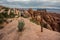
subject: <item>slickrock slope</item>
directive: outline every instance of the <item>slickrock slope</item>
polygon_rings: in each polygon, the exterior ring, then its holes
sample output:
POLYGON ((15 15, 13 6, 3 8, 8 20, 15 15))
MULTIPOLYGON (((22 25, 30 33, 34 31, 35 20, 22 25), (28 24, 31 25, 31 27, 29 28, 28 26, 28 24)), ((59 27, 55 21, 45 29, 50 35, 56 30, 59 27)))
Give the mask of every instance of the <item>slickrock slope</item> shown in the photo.
POLYGON ((30 9, 26 12, 30 12, 27 14, 30 14, 31 19, 35 20, 36 22, 41 23, 41 20, 44 26, 45 24, 45 28, 55 31, 60 32, 60 15, 59 17, 60 14, 56 13, 52 13, 48 12, 47 11, 43 9, 44 10, 40 9, 35 11, 32 10, 34 9, 30 9))
POLYGON ((29 21, 28 19, 22 18, 24 20, 25 24, 24 31, 22 32, 18 32, 17 26, 18 24, 18 20, 22 19, 20 18, 16 20, 15 20, 7 25, 4 29, 0 30, 0 34, 3 33, 2 35, 3 35, 2 39, 1 37, 0 40, 60 40, 60 33, 52 31, 49 30, 44 28, 43 30, 45 31, 41 32, 41 26, 40 25, 36 25, 36 24, 29 21))
MULTIPOLYGON (((44 16, 43 16, 44 14, 40 16, 42 16, 44 17, 42 17, 44 21, 45 21, 47 25, 50 25, 46 27, 48 27, 50 26, 53 31, 55 31, 60 32, 60 18, 56 16, 58 15, 56 14, 57 15, 52 14, 52 16, 50 12, 50 14, 48 13, 44 16)), ((47 28, 49 29, 51 28, 47 28)))
POLYGON ((9 15, 12 13, 18 15, 20 12, 21 11, 16 8, 10 8, 2 6, 0 6, 0 13, 7 13, 9 15))

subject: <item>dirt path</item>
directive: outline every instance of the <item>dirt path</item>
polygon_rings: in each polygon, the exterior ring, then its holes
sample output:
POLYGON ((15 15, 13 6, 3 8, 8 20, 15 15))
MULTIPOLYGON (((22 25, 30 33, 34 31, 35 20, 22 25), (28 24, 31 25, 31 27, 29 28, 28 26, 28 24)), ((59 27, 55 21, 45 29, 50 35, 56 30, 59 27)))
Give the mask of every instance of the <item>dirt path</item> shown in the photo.
POLYGON ((15 20, 7 25, 1 32, 0 30, 0 33, 3 33, 4 35, 5 36, 1 39, 0 40, 60 40, 60 33, 52 31, 49 30, 44 28, 44 32, 41 32, 41 28, 40 25, 37 25, 29 21, 28 19, 22 18, 24 20, 25 24, 24 31, 22 32, 18 32, 17 26, 18 24, 18 20, 22 19, 21 18, 17 18, 19 19, 15 20))
POLYGON ((60 40, 60 33, 59 33, 52 31, 49 30, 44 28, 44 30, 43 28, 44 32, 41 32, 41 28, 40 25, 36 25, 36 24, 31 22, 27 19, 25 19, 23 18, 25 22, 25 29, 23 33, 22 32, 23 35, 19 38, 22 40, 60 40))

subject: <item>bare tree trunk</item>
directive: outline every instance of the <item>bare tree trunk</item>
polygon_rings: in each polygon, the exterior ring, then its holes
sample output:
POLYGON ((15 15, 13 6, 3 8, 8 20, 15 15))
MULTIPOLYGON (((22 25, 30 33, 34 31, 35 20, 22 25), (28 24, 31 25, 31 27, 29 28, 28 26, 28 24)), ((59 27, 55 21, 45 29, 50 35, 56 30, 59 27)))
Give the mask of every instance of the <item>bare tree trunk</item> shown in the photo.
POLYGON ((43 31, 43 19, 42 18, 43 18, 41 14, 41 31, 42 33, 43 31))
POLYGON ((43 32, 43 25, 41 20, 41 32, 43 32))
POLYGON ((41 25, 41 32, 43 32, 43 27, 41 25))

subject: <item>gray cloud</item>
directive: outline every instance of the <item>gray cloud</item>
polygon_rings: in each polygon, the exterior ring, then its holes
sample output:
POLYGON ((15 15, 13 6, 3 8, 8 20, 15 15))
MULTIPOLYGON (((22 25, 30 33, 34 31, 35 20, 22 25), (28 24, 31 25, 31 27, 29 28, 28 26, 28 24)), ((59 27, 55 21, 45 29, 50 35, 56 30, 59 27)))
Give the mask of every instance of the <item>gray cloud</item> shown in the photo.
POLYGON ((28 8, 29 7, 42 8, 53 8, 60 9, 60 2, 53 2, 49 1, 51 2, 47 1, 49 2, 46 1, 45 2, 43 1, 38 1, 40 2, 36 1, 32 1, 26 2, 28 1, 24 1, 20 2, 22 1, 17 2, 19 1, 15 2, 17 1, 11 2, 6 1, 8 0, 0 0, 0 5, 3 5, 8 7, 19 8, 23 7, 21 8, 26 7, 28 8))

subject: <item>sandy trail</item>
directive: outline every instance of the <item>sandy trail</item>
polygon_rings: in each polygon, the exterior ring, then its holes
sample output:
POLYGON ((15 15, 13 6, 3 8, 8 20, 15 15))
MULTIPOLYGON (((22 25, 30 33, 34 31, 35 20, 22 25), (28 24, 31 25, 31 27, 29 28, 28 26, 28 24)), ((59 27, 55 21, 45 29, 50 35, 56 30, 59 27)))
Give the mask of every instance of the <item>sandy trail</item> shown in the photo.
POLYGON ((44 28, 44 30, 43 28, 44 32, 41 32, 41 26, 40 25, 36 25, 36 24, 31 22, 27 19, 25 19, 23 18, 25 22, 25 29, 23 33, 21 34, 23 34, 20 39, 23 40, 60 40, 60 33, 59 33, 52 31, 49 30, 44 28))
POLYGON ((16 20, 15 20, 7 25, 1 32, 0 30, 0 33, 3 33, 4 35, 5 36, 1 39, 0 40, 60 40, 60 33, 52 31, 49 30, 44 28, 43 30, 45 31, 41 32, 41 28, 40 25, 37 25, 31 22, 27 19, 26 18, 22 18, 23 19, 25 23, 24 31, 22 32, 18 32, 17 28, 18 22, 19 19, 20 21, 21 18, 19 18, 16 20))

